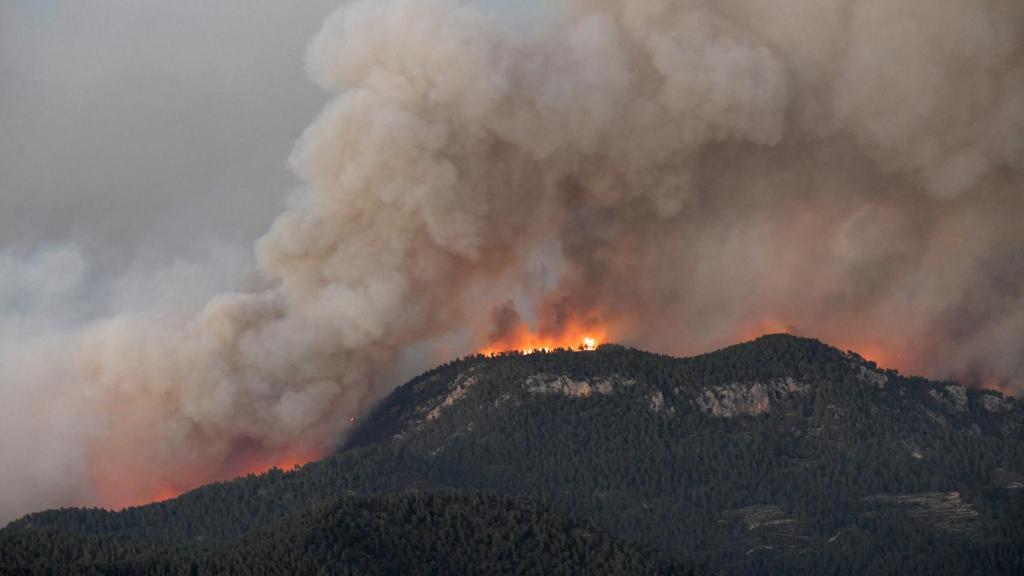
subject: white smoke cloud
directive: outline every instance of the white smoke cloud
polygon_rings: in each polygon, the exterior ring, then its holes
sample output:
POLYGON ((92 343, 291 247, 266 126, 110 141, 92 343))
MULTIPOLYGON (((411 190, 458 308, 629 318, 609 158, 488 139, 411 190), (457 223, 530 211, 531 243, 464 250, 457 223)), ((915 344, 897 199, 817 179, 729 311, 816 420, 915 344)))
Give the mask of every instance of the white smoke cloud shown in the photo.
MULTIPOLYGON (((239 284, 247 273, 244 255, 226 247, 210 246, 205 261, 177 261, 156 270, 149 262, 132 264, 130 273, 111 279, 98 278, 80 249, 73 245, 55 245, 28 252, 0 249, 0 384, 5 402, 0 403, 0 483, 5 487, 0 500, 0 518, 8 519, 25 512, 51 506, 88 502, 119 502, 132 495, 98 494, 95 483, 100 472, 96 453, 108 444, 113 421, 122 418, 121 408, 113 405, 141 392, 132 382, 127 390, 104 389, 88 372, 89 366, 80 360, 85 350, 94 355, 97 339, 109 350, 118 344, 114 326, 144 326, 143 320, 156 325, 172 325, 201 306, 211 295, 239 284)), ((137 428, 118 441, 132 444, 144 434, 148 424, 136 420, 137 428)), ((126 329, 122 336, 132 339, 146 337, 146 331, 126 329)), ((109 362, 123 366, 135 359, 112 357, 109 362)), ((162 355, 161 347, 147 348, 150 357, 162 355)), ((135 401, 144 405, 153 399, 142 398, 135 401)), ((147 447, 135 446, 142 453, 147 447)))
MULTIPOLYGON (((572 319, 600 322, 618 339, 664 351, 693 352, 778 325, 838 343, 879 346, 890 360, 937 377, 959 376, 1019 387, 1024 374, 1024 236, 1021 232, 1024 8, 1015 0, 752 2, 568 0, 537 9, 546 25, 523 33, 521 14, 507 25, 501 9, 450 0, 358 0, 339 7, 308 47, 309 75, 335 96, 294 148, 290 164, 306 185, 256 245, 260 279, 250 289, 217 295, 193 316, 116 311, 72 333, 50 330, 45 339, 5 344, 2 387, 19 392, 17 412, 40 414, 39 424, 3 418, 14 437, 1 453, 24 457, 26 431, 43 430, 39 471, 27 466, 11 472, 0 515, 67 501, 100 501, 112 491, 140 496, 184 469, 199 481, 227 473, 222 463, 243 451, 328 446, 392 384, 379 375, 403 349, 488 321, 494 307, 507 307, 510 284, 525 286, 515 297, 546 331, 572 319), (561 275, 552 286, 535 282, 537 256, 554 258, 561 275), (73 468, 59 482, 37 490, 32 481, 51 465, 73 468), (43 406, 38 389, 57 399, 43 406)), ((76 267, 39 260, 10 293, 60 293, 76 267)))

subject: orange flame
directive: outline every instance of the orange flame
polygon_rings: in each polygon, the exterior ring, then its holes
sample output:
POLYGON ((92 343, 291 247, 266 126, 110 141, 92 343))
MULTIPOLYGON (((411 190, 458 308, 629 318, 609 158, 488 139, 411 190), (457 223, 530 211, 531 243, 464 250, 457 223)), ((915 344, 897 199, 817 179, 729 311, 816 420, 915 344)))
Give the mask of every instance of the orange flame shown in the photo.
MULTIPOLYGON (((829 332, 822 334, 802 334, 798 327, 774 317, 769 317, 751 323, 738 330, 739 341, 749 341, 768 334, 786 333, 816 337, 843 350, 851 350, 866 360, 876 363, 880 368, 892 368, 902 371, 911 370, 915 367, 910 360, 910 354, 904 349, 883 340, 865 338, 853 332, 840 331, 840 333, 829 332)), ((732 339, 727 340, 731 343, 732 339)))
POLYGON ((866 360, 873 362, 881 368, 888 368, 903 369, 904 365, 902 361, 902 353, 898 350, 878 344, 867 343, 869 344, 851 345, 844 346, 858 354, 866 360))
POLYGON ((773 318, 766 318, 751 324, 747 327, 739 331, 739 341, 742 342, 753 340, 764 335, 784 333, 795 333, 795 328, 791 325, 773 318))
MULTIPOLYGON (((92 461, 94 481, 103 505, 113 508, 122 508, 169 500, 204 484, 252 474, 262 474, 276 468, 287 472, 322 457, 321 451, 304 448, 271 449, 255 446, 232 455, 223 465, 213 470, 182 470, 171 478, 141 478, 111 471, 122 471, 124 461, 118 457, 117 450, 102 450, 92 461)), ((527 322, 517 321, 513 327, 478 350, 479 354, 494 355, 510 352, 530 353, 560 349, 590 351, 611 340, 611 328, 592 320, 571 319, 555 329, 533 330, 527 322)), ((821 337, 843 349, 849 349, 884 368, 913 370, 913 355, 908 351, 879 340, 869 340, 850 333, 842 337, 821 337)), ((751 323, 736 331, 741 341, 752 340, 765 334, 782 333, 800 333, 799 328, 774 318, 766 318, 751 323)), ((973 380, 987 388, 1008 392, 1006 382, 994 378, 965 377, 967 381, 973 380)))
POLYGON ((307 452, 286 452, 283 454, 272 455, 261 458, 257 458, 249 462, 242 465, 235 474, 235 476, 244 476, 250 474, 262 474, 274 469, 278 469, 287 472, 291 471, 319 458, 319 454, 315 454, 307 452))
POLYGON ((535 333, 525 324, 520 324, 514 330, 498 339, 491 342, 477 352, 486 355, 493 355, 509 352, 533 353, 558 349, 570 349, 584 351, 591 351, 607 341, 607 330, 599 326, 565 326, 555 334, 541 333, 535 333))
POLYGON ((158 487, 153 496, 151 502, 157 503, 173 499, 180 495, 182 491, 170 485, 164 485, 159 487, 158 487))

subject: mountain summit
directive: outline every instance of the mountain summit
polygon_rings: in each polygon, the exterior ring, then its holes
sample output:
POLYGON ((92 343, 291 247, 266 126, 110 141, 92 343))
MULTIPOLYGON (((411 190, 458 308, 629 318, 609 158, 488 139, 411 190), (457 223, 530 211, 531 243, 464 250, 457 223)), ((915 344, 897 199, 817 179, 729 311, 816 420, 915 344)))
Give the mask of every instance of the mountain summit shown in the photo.
POLYGON ((97 510, 59 510, 30 515, 0 531, 0 571, 61 573, 94 568, 102 573, 175 573, 195 567, 229 570, 248 560, 295 572, 401 573, 665 573, 691 570, 744 574, 851 574, 1024 573, 1024 408, 1019 401, 996 392, 905 376, 815 340, 772 334, 709 354, 680 359, 607 344, 587 352, 561 351, 469 357, 436 368, 399 387, 366 418, 333 456, 290 472, 278 471, 199 488, 174 500, 114 513, 97 510), (508 540, 513 534, 518 545, 503 548, 485 544, 508 540), (411 522, 423 528, 440 539, 406 529, 411 522), (438 565, 440 553, 455 564, 438 565))

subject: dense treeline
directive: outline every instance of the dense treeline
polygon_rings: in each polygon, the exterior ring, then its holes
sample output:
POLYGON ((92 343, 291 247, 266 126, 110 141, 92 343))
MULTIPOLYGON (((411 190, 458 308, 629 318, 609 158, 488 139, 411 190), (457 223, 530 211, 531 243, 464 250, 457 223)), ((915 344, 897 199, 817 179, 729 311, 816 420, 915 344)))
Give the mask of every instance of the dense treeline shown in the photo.
POLYGON ((52 529, 36 532, 33 537, 16 537, 5 542, 0 570, 29 574, 189 575, 198 574, 334 574, 342 575, 429 574, 487 575, 496 574, 568 575, 582 574, 634 575, 679 573, 648 550, 612 538, 593 525, 582 524, 542 510, 529 502, 476 493, 424 493, 414 492, 371 497, 343 497, 247 535, 235 543, 204 549, 155 545, 138 536, 107 538, 52 529))
POLYGON ((589 518, 616 538, 656 548, 680 564, 736 573, 853 574, 1024 573, 1024 500, 1013 482, 1024 482, 1024 414, 1018 401, 987 392, 953 390, 946 385, 879 370, 871 363, 813 340, 775 336, 690 359, 676 359, 608 345, 592 353, 561 352, 468 358, 434 369, 396 390, 332 457, 287 474, 279 471, 202 488, 176 500, 117 513, 92 510, 62 510, 29 516, 0 533, 0 552, 34 539, 58 541, 69 533, 80 537, 77 549, 52 551, 61 561, 95 553, 96 547, 117 545, 144 555, 150 547, 181 549, 183 554, 209 554, 269 528, 294 511, 312 509, 338 497, 425 491, 488 491, 527 500, 559 517, 589 518), (737 390, 787 379, 794 384, 772 397, 768 411, 720 418, 700 408, 708 389, 737 390), (945 516, 878 499, 878 495, 956 493, 964 516, 945 516), (588 382, 586 392, 570 393, 535 383, 588 382), (764 523, 752 521, 752 509, 767 515, 764 523))

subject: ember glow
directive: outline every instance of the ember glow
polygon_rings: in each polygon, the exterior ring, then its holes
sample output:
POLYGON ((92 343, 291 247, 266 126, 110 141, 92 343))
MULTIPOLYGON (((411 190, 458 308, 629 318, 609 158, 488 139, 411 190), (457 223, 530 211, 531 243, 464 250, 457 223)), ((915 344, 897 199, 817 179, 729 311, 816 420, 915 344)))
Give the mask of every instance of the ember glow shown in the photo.
POLYGON ((235 457, 232 462, 224 464, 220 469, 210 470, 198 468, 193 470, 181 469, 168 474, 164 478, 152 480, 152 485, 147 479, 117 477, 100 473, 96 474, 94 481, 99 493, 102 506, 115 510, 170 500, 210 482, 227 480, 253 474, 260 475, 275 469, 288 472, 320 458, 322 454, 311 451, 295 451, 283 450, 264 453, 252 453, 235 457))
MULTIPOLYGON (((696 2, 573 0, 528 2, 508 11, 474 0, 352 0, 327 19, 308 48, 305 66, 332 99, 298 141, 289 161, 300 186, 255 247, 252 280, 219 281, 219 262, 171 275, 135 268, 100 298, 84 247, 0 254, 0 367, 0 431, 0 521, 54 505, 139 502, 298 459, 255 456, 310 445, 327 452, 398 383, 386 376, 401 359, 457 339, 459 353, 593 348, 610 341, 677 356, 705 352, 774 331, 814 337, 905 372, 1024 391, 1024 97, 1024 4, 1017 0, 819 0, 696 2), (210 287, 185 305, 176 298, 194 284, 210 287)), ((51 168, 82 166, 133 193, 173 194, 116 169, 137 162, 113 154, 110 167, 47 153, 49 146, 26 146, 42 183, 51 168)), ((113 201, 102 210, 136 228, 127 207, 113 201)), ((105 131, 82 134, 89 145, 109 139, 105 131)), ((226 49, 222 69, 247 56, 226 49)), ((53 102, 78 102, 54 91, 53 102)), ((182 240, 205 236, 180 229, 182 240)))
MULTIPOLYGON (((861 336, 839 327, 824 331, 815 331, 813 326, 805 330, 799 324, 772 318, 753 323, 748 327, 740 330, 738 334, 728 336, 721 345, 750 341, 765 335, 776 334, 788 334, 819 339, 844 351, 851 351, 884 369, 894 369, 906 373, 917 373, 925 370, 909 346, 885 341, 876 337, 861 336)), ((702 352, 719 347, 714 345, 708 350, 699 350, 702 352)))
POLYGON ((562 349, 582 351, 592 351, 602 344, 607 342, 607 332, 599 327, 588 327, 577 329, 568 329, 557 334, 534 333, 525 325, 520 329, 502 339, 491 343, 477 352, 486 355, 495 355, 507 352, 519 352, 527 354, 562 349))
POLYGON ((889 368, 907 372, 909 366, 903 359, 903 353, 896 348, 872 343, 854 343, 847 345, 841 345, 841 348, 853 351, 866 360, 873 362, 881 368, 889 368))

